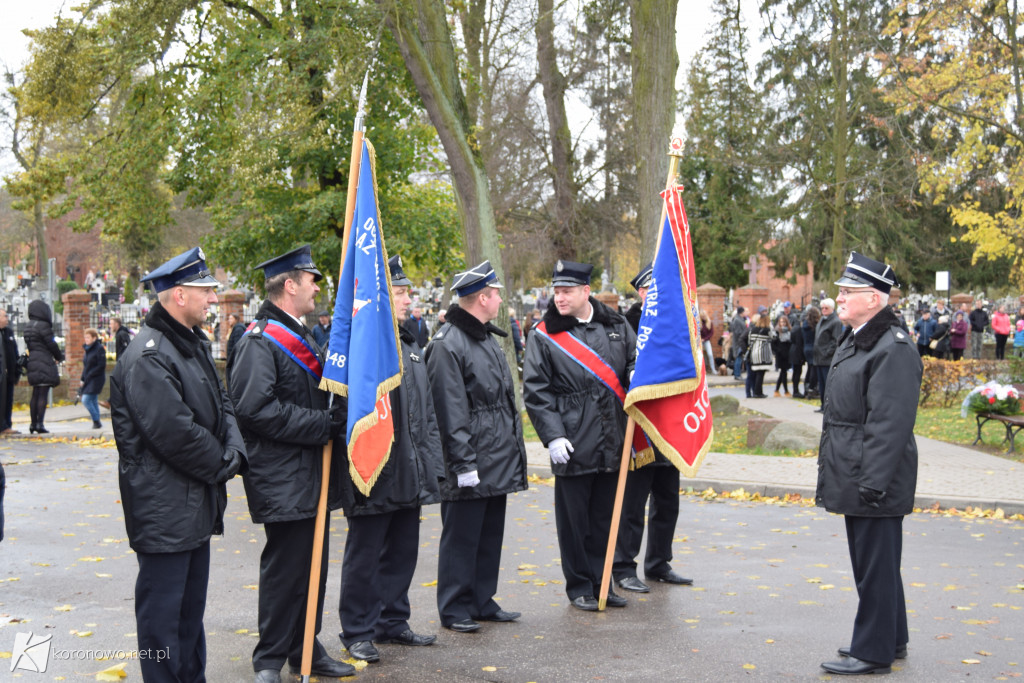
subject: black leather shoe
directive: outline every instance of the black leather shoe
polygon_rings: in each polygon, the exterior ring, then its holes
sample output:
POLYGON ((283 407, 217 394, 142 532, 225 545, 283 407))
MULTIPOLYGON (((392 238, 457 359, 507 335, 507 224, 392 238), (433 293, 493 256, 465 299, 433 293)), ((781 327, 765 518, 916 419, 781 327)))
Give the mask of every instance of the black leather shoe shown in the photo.
POLYGON ((37 425, 36 429, 36 433, 42 434, 46 434, 51 433, 46 429, 42 423, 41 423, 37 425))
POLYGON ((606 605, 612 607, 625 607, 629 604, 627 599, 615 593, 611 590, 609 590, 606 600, 606 605))
MULTIPOLYGON (((318 660, 313 662, 311 666, 311 675, 315 676, 332 677, 336 678, 350 676, 354 676, 356 672, 354 666, 344 662, 336 660, 328 655, 325 655, 318 660)), ((289 668, 293 674, 301 674, 301 666, 289 662, 289 668)))
POLYGON ((256 672, 255 683, 282 683, 280 672, 272 669, 264 670, 256 672))
POLYGON ((654 579, 655 581, 677 585, 692 585, 693 581, 692 579, 683 577, 673 570, 668 570, 666 573, 652 575, 648 573, 647 578, 650 579, 654 579))
POLYGON ((482 621, 497 622, 511 622, 521 617, 521 612, 507 611, 499 609, 499 611, 491 615, 478 617, 478 620, 482 621))
POLYGON ((617 584, 623 589, 631 592, 642 593, 647 593, 650 591, 650 587, 634 576, 618 579, 617 584))
POLYGON ((414 633, 411 629, 407 629, 396 636, 388 638, 375 640, 379 644, 396 644, 412 646, 426 646, 430 645, 436 641, 436 635, 422 635, 414 633))
POLYGON ((853 657, 846 657, 836 661, 825 662, 821 664, 822 668, 831 673, 840 675, 887 674, 891 672, 891 666, 887 664, 864 661, 853 657))
POLYGON ((471 619, 465 619, 453 623, 447 626, 450 630, 462 633, 467 633, 476 631, 480 629, 481 625, 477 622, 471 619))
POLYGON ((347 650, 352 657, 356 659, 372 663, 380 661, 380 656, 378 651, 371 641, 357 641, 347 646, 347 650))
POLYGON ((792 397, 797 399, 801 399, 805 398, 804 394, 803 394, 798 391, 794 391, 792 395, 792 397))
POLYGON ((571 601, 572 606, 584 611, 599 611, 599 606, 598 601, 592 596, 579 596, 571 601))
MULTIPOLYGON (((907 646, 904 644, 896 649, 894 656, 895 659, 907 659, 907 646)), ((850 651, 849 647, 842 647, 838 649, 838 654, 844 657, 850 657, 850 651)))

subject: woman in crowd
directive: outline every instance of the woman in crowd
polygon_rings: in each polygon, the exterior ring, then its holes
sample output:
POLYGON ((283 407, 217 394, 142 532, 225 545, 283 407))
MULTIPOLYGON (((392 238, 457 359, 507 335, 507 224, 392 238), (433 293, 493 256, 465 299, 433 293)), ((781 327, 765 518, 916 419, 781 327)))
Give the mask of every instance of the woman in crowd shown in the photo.
POLYGON ((954 316, 954 320, 951 326, 950 335, 950 349, 953 361, 960 361, 964 354, 966 348, 969 325, 966 319, 966 314, 962 311, 957 311, 954 316))
POLYGON ((700 331, 703 349, 706 361, 706 373, 713 375, 717 373, 711 340, 714 332, 714 326, 708 314, 705 310, 701 309, 699 314, 700 318, 700 331))
POLYGON ((769 316, 762 313, 755 321, 749 329, 746 355, 749 367, 745 385, 747 398, 768 398, 763 392, 763 383, 765 372, 773 366, 773 356, 770 344, 771 324, 769 316))
POLYGON ((28 309, 29 321, 26 325, 23 334, 29 358, 27 368, 27 379, 32 388, 30 403, 30 414, 31 420, 30 433, 49 433, 44 424, 49 392, 52 387, 58 386, 60 381, 57 364, 64 361, 64 356, 55 339, 52 327, 52 315, 49 305, 40 299, 30 302, 28 309))
POLYGON ((82 370, 80 391, 82 403, 88 411, 93 421, 93 429, 100 429, 101 427, 98 397, 105 383, 106 375, 106 359, 104 347, 99 338, 99 331, 93 328, 89 328, 84 331, 85 342, 84 347, 85 351, 82 370))
MULTIPOLYGON (((779 371, 778 377, 774 393, 774 397, 779 397, 781 388, 785 396, 790 396, 788 381, 788 372, 790 368, 790 358, 793 340, 789 321, 786 315, 781 315, 771 334, 771 348, 775 358, 775 366, 779 371)), ((794 391, 797 388, 796 384, 797 380, 794 377, 794 391)))
POLYGON ((807 307, 806 316, 803 321, 801 328, 803 340, 803 354, 808 367, 804 394, 806 398, 818 398, 816 373, 813 369, 813 361, 815 330, 821 318, 820 309, 812 305, 807 307))
POLYGON ((1011 325, 1009 317, 1005 311, 1005 304, 1000 304, 992 316, 991 325, 996 340, 995 355, 997 360, 1003 360, 1005 357, 1005 350, 1006 342, 1011 332, 1011 325))
POLYGON ((804 354, 804 342, 802 325, 798 322, 792 328, 791 335, 790 358, 790 363, 792 370, 792 381, 793 391, 792 396, 795 398, 804 398, 804 394, 800 390, 800 382, 803 368, 806 361, 804 354))

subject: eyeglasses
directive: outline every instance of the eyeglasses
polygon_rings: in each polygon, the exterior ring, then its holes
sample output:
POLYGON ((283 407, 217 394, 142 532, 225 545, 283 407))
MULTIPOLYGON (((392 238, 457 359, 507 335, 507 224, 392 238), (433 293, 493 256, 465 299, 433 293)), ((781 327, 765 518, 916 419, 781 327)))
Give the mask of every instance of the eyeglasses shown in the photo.
POLYGON ((843 289, 839 289, 838 295, 846 298, 853 294, 864 293, 875 293, 870 289, 857 289, 853 290, 843 289))

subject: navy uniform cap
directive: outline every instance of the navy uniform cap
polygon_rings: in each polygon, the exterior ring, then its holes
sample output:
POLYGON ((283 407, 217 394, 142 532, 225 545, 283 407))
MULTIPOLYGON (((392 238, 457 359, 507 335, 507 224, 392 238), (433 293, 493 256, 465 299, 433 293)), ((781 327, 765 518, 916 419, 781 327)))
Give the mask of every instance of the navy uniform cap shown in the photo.
POLYGON ((141 278, 141 282, 149 282, 156 294, 176 286, 219 286, 219 282, 212 276, 205 261, 205 255, 200 247, 196 247, 174 257, 141 278))
POLYGON ((853 251, 850 255, 845 269, 841 277, 834 284, 846 287, 861 288, 872 287, 888 295, 892 287, 901 286, 890 266, 853 251))
POLYGON ((497 276, 488 259, 480 264, 466 271, 456 274, 451 289, 459 297, 464 297, 479 291, 486 287, 503 288, 502 284, 498 281, 497 276))
POLYGON ((631 281, 631 285, 637 290, 649 287, 653 278, 653 261, 642 268, 639 272, 631 281))
POLYGON ((322 275, 312 261, 310 244, 306 244, 255 266, 255 270, 263 269, 265 278, 268 280, 277 275, 295 270, 300 270, 312 273, 316 282, 322 279, 322 275))
POLYGON ((577 286, 590 284, 591 276, 594 266, 590 264, 562 260, 558 260, 555 265, 552 277, 552 286, 577 286))
POLYGON ((404 271, 400 255, 396 255, 389 258, 388 263, 392 286, 411 286, 413 283, 407 276, 404 271))

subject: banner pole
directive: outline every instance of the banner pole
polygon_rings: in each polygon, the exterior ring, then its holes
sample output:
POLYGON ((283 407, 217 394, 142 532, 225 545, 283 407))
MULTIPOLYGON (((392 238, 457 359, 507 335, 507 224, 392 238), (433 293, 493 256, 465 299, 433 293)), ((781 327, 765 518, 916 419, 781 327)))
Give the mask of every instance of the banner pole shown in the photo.
MULTIPOLYGON (((630 416, 627 422, 614 503, 607 547, 598 599, 598 610, 605 611, 619 527, 630 454, 635 426, 635 420, 630 416)), ((675 138, 671 141, 669 154, 670 162, 666 182, 666 190, 674 185, 678 171, 679 158, 681 158, 682 142, 680 138, 675 138)), ((660 238, 667 215, 667 206, 663 201, 658 237, 655 244, 660 244, 660 238)))

